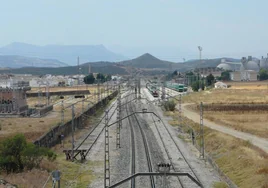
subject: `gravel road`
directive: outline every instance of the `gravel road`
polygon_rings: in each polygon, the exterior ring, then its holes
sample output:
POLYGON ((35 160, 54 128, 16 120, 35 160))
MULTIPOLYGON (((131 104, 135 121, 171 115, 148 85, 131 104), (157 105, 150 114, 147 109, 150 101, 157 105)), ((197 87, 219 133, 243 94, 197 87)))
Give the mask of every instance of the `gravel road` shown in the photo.
MULTIPOLYGON (((254 145, 262 149, 267 153, 268 153, 268 139, 262 138, 256 136, 251 134, 238 131, 231 128, 227 127, 224 126, 208 120, 206 119, 204 119, 204 126, 206 126, 210 128, 221 132, 227 134, 244 140, 249 141, 254 145)), ((200 123, 200 116, 199 114, 185 107, 192 104, 187 104, 182 104, 182 111, 183 115, 197 123, 200 123)))

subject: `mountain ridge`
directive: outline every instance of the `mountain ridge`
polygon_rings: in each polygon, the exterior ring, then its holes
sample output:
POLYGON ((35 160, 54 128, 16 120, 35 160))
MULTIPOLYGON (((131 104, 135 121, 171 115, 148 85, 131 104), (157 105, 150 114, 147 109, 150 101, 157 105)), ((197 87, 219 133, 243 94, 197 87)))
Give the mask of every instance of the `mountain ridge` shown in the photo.
MULTIPOLYGON (((190 71, 196 68, 203 67, 215 67, 221 63, 222 58, 206 59, 202 59, 201 64, 199 60, 194 60, 187 62, 182 63, 178 63, 162 60, 159 59, 148 53, 146 53, 133 59, 119 62, 118 63, 106 61, 90 62, 85 63, 80 65, 81 69, 81 73, 88 74, 89 64, 92 72, 98 72, 106 74, 128 74, 130 69, 136 69, 145 70, 146 73, 150 72, 153 73, 161 73, 161 74, 177 70, 177 71, 181 72, 190 71)), ((10 69, 9 71, 10 73, 29 74, 58 74, 56 75, 63 74, 77 74, 77 66, 65 66, 67 67, 51 68, 30 68, 24 69, 26 68, 10 69)), ((0 73, 5 73, 7 70, 1 70, 0 73)), ((232 58, 224 58, 230 60, 237 60, 232 58)))
POLYGON ((3 68, 12 68, 31 67, 59 67, 68 66, 67 64, 59 61, 55 59, 42 59, 33 57, 29 57, 13 55, 0 55, 0 67, 3 68))
POLYGON ((61 45, 51 44, 43 46, 17 42, 12 43, 0 48, 0 55, 14 55, 30 57, 36 57, 42 59, 56 59, 67 64, 72 65, 77 65, 77 57, 79 56, 81 63, 87 62, 106 61, 114 61, 112 62, 125 60, 128 59, 119 54, 117 54, 109 50, 102 44, 98 45, 61 45))

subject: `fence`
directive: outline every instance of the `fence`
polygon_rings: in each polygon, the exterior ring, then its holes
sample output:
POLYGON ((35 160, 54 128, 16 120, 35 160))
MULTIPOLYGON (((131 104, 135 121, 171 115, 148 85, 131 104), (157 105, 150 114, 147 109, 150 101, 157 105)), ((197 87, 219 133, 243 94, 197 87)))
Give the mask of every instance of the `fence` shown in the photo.
MULTIPOLYGON (((35 143, 33 144, 38 145, 44 147, 52 147, 61 142, 61 135, 64 135, 65 137, 71 133, 72 131, 72 120, 71 120, 62 125, 58 125, 54 127, 48 132, 46 133, 37 140, 33 142, 35 143)), ((83 124, 83 120, 82 116, 84 115, 89 116, 94 114, 96 110, 100 109, 102 105, 107 105, 109 101, 110 100, 114 98, 117 94, 119 92, 115 91, 110 95, 106 97, 101 101, 95 104, 90 108, 88 109, 82 114, 76 117, 74 120, 75 129, 80 128, 82 128, 83 124)))

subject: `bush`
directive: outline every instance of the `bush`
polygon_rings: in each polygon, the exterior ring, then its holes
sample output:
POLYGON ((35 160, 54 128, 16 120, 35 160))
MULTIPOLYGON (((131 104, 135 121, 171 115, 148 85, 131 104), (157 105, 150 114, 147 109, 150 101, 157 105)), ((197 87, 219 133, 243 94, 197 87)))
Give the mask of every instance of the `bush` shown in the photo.
POLYGON ((39 165, 43 159, 44 156, 47 156, 49 160, 53 160, 57 157, 56 156, 52 151, 47 148, 39 147, 35 145, 32 143, 27 143, 25 138, 23 134, 18 134, 11 138, 8 138, 3 141, 0 145, 0 170, 2 170, 6 171, 6 173, 16 172, 20 172, 24 170, 25 168, 27 169, 31 169, 35 167, 39 167, 39 165))
POLYGON ((165 101, 164 103, 164 107, 166 111, 174 111, 175 109, 176 104, 174 104, 176 103, 172 100, 168 101, 165 101))

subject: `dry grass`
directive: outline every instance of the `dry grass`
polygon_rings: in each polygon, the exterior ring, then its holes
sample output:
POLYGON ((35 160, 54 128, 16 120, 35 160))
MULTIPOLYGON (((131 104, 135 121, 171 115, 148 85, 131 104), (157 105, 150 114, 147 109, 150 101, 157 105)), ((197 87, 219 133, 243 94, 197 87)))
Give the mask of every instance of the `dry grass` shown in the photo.
MULTIPOLYGON (((2 174, 0 177, 11 183, 19 186, 19 188, 38 188, 43 186, 52 171, 57 169, 61 171, 61 187, 69 187, 76 188, 85 187, 93 180, 95 176, 91 173, 91 166, 100 164, 93 164, 89 161, 81 164, 80 162, 71 162, 65 160, 65 154, 63 154, 62 150, 67 148, 71 148, 71 134, 64 139, 64 148, 61 147, 61 145, 57 145, 51 149, 57 153, 57 157, 56 161, 51 162, 46 159, 44 159, 40 165, 40 169, 34 169, 31 171, 13 174, 2 174)), ((85 134, 85 129, 89 129, 99 120, 100 114, 100 110, 97 116, 91 118, 87 120, 86 127, 83 129, 79 129, 76 131, 74 137, 76 141, 78 139, 85 134)), ((51 187, 52 184, 51 177, 50 177, 46 187, 47 188, 51 187)))
POLYGON ((228 85, 231 85, 231 88, 234 89, 255 89, 253 90, 260 89, 264 89, 268 90, 268 82, 266 81, 257 81, 255 82, 224 82, 228 85))
MULTIPOLYGON (((33 141, 37 139, 52 128, 53 127, 59 125, 61 122, 61 106, 59 105, 55 107, 54 107, 53 111, 48 113, 46 116, 39 118, 31 118, 27 117, 23 118, 0 118, 0 123, 1 127, 0 134, 0 140, 18 133, 23 133, 28 141, 33 141)), ((71 99, 71 100, 64 103, 65 107, 69 106, 73 103, 77 103, 74 106, 75 108, 75 112, 76 116, 80 115, 82 111, 82 102, 75 102, 83 100, 78 98, 79 99, 71 99)), ((71 108, 67 108, 64 112, 64 122, 71 120, 71 108)), ((96 98, 95 97, 90 99, 91 102, 87 101, 84 102, 84 110, 85 110, 89 107, 87 106, 92 106, 92 102, 96 102, 96 98)), ((32 106, 38 102, 36 98, 31 98, 27 101, 31 101, 28 103, 32 106)), ((59 97, 53 96, 52 100, 54 104, 60 101, 59 97)))
MULTIPOLYGON (((182 98, 183 103, 191 103, 200 104, 200 102, 209 103, 221 103, 225 104, 238 103, 268 103, 268 91, 267 86, 268 82, 231 82, 226 84, 232 84, 231 89, 227 89, 217 90, 213 89, 208 91, 198 92, 192 93, 182 98)), ((225 126, 231 127, 239 131, 246 132, 255 135, 267 138, 268 129, 265 125, 268 119, 267 115, 263 112, 246 111, 226 112, 208 112, 204 111, 205 118, 225 126)))
POLYGON ((262 111, 253 111, 235 112, 231 111, 225 112, 216 112, 215 110, 212 114, 212 112, 204 112, 204 117, 219 124, 230 127, 236 130, 243 132, 245 132, 265 138, 268 138, 268 127, 266 123, 267 123, 268 119, 267 113, 266 113, 262 111))
MULTIPOLYGON (((87 187, 88 184, 94 179, 94 175, 92 173, 90 169, 91 169, 92 164, 88 161, 81 163, 77 161, 73 162, 69 161, 66 161, 65 156, 64 154, 60 154, 57 159, 55 163, 55 168, 61 171, 61 187, 70 187, 74 188, 87 187)), ((50 188, 52 184, 51 178, 45 187, 50 188)))
MULTIPOLYGON (((215 160, 217 164, 226 175, 235 183, 240 187, 247 188, 262 188, 267 187, 268 183, 268 154, 262 150, 254 146, 248 141, 244 141, 208 128, 205 127, 205 149, 208 154, 215 160)), ((197 133, 199 130, 199 124, 196 123, 184 117, 183 120, 183 127, 181 127, 181 130, 188 131, 191 126, 197 133)), ((178 115, 178 111, 172 115, 172 116, 175 121, 177 121, 178 115)), ((216 185, 213 187, 221 187, 221 185, 216 185)), ((197 143, 199 143, 199 137, 197 137, 197 143)))
MULTIPOLYGON (((38 169, 33 169, 33 170, 20 173, 16 173, 7 175, 6 174, 2 174, 1 177, 10 183, 13 184, 17 185, 20 188, 40 188, 46 181, 49 175, 49 174, 47 171, 38 169)), ((51 183, 50 186, 51 188, 51 183)))
POLYGON ((264 89, 257 90, 237 89, 229 89, 217 90, 213 89, 213 90, 199 92, 195 92, 183 97, 182 99, 183 103, 194 103, 199 104, 200 102, 211 103, 223 103, 227 104, 232 103, 253 103, 251 102, 258 103, 268 103, 268 89, 264 90, 264 89))

